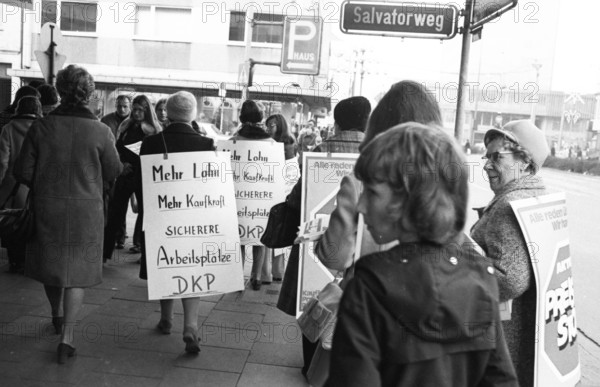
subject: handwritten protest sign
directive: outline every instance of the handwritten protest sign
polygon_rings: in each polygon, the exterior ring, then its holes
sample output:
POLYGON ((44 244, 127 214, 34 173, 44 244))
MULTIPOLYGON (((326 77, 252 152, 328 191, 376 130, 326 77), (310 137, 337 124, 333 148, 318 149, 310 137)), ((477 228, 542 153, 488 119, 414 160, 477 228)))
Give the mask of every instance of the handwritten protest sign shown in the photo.
POLYGON ((168 159, 164 159, 162 154, 141 156, 143 190, 144 222, 147 262, 149 299, 159 299, 182 298, 243 290, 243 269, 240 255, 236 208, 234 193, 233 176, 226 173, 230 168, 230 154, 225 152, 186 152, 169 154, 168 159))
POLYGON ((283 143, 259 141, 229 140, 217 142, 216 149, 231 152, 231 165, 233 173, 240 239, 243 245, 261 245, 260 240, 265 229, 270 211, 273 206, 285 200, 285 179, 284 172, 285 161, 283 143))
POLYGON ((567 205, 564 192, 540 197, 515 201, 511 203, 528 246, 537 288, 537 300, 536 319, 539 335, 536 339, 535 372, 535 386, 550 386, 564 387, 577 385, 581 374, 578 353, 576 315, 575 309, 572 264, 568 231, 567 205))
MULTIPOLYGON (((336 153, 332 154, 309 152, 304 152, 303 157, 301 222, 307 222, 313 219, 323 218, 323 221, 310 223, 316 227, 320 227, 328 222, 329 216, 336 206, 336 196, 339 190, 341 181, 343 177, 352 173, 359 154, 336 153)), ((322 290, 326 284, 334 279, 333 273, 322 264, 314 253, 314 241, 300 244, 299 275, 297 305, 296 315, 300 315, 305 304, 322 290)), ((313 230, 306 230, 307 234, 313 230)))

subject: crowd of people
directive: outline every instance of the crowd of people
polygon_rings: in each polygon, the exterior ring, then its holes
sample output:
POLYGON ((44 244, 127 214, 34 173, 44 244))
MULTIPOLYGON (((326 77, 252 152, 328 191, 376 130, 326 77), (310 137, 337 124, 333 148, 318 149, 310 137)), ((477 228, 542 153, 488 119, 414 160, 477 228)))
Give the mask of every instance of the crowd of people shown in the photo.
MULTIPOLYGON (((241 105, 236 141, 282 142, 286 160, 302 156, 302 152, 358 153, 354 172, 342 178, 327 230, 315 244, 314 254, 330 271, 343 273, 343 292, 327 369, 321 382, 330 386, 405 385, 476 386, 533 386, 536 328, 535 321, 536 287, 527 247, 509 202, 545 194, 546 190, 538 172, 550 152, 543 133, 529 121, 514 121, 485 133, 485 169, 494 198, 486 207, 478 209, 479 219, 469 233, 485 253, 481 256, 465 236, 468 196, 468 174, 463 148, 442 130, 442 116, 436 99, 420 84, 409 80, 394 84, 372 110, 369 100, 359 96, 339 101, 333 111, 334 129, 322 137, 312 119, 296 138, 283 114, 266 117, 261 103, 249 99, 241 105), (512 314, 508 320, 500 320, 499 303, 512 302, 512 314), (443 166, 458 165, 461 173, 449 175, 443 166), (362 235, 360 251, 355 251, 357 235, 362 235)), ((146 95, 117 97, 114 112, 99 119, 87 108, 95 86, 92 75, 80 66, 70 65, 58 73, 56 85, 25 86, 17 91, 14 102, 0 116, 0 198, 6 207, 19 208, 30 194, 35 214, 35 237, 26 241, 1 241, 7 250, 11 272, 24 274, 42 283, 52 310, 52 324, 60 338, 56 360, 62 364, 75 355, 74 328, 76 315, 82 305, 85 289, 101 283, 103 263, 112 258, 114 249, 124 248, 126 214, 129 204, 135 201, 138 215, 134 231, 132 252, 140 252, 140 278, 147 279, 143 223, 143 204, 140 155, 214 150, 214 141, 197 131, 197 101, 190 92, 179 91, 153 105, 146 95), (141 142, 139 155, 129 148, 141 142)), ((297 305, 299 245, 294 244, 287 263, 266 246, 253 246, 250 288, 258 291, 262 284, 282 281, 277 308, 293 316, 297 305)), ((183 340, 188 354, 201 351, 197 333, 199 297, 182 298, 184 314, 183 340)), ((162 300, 158 332, 170 334, 173 323, 174 300, 162 300)), ((303 374, 308 375, 320 346, 303 336, 303 374)), ((285 200, 290 210, 300 212, 302 176, 285 200)))

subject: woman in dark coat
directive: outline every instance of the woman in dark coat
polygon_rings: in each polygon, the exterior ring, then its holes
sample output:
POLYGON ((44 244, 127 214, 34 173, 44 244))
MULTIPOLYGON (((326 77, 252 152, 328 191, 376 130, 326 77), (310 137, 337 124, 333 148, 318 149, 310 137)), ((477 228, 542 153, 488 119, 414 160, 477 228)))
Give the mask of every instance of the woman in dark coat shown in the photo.
MULTIPOLYGON (((132 102, 131 116, 121 123, 118 129, 116 145, 120 158, 123 163, 123 171, 115 183, 114 193, 108 207, 108 220, 105 228, 104 247, 104 261, 111 259, 114 251, 118 230, 125 221, 130 198, 134 193, 139 202, 140 192, 136 191, 135 182, 140 166, 140 158, 138 154, 126 147, 140 142, 147 136, 162 132, 162 126, 158 120, 149 100, 145 95, 137 95, 132 102)), ((136 221, 139 234, 142 223, 136 221)))
MULTIPOLYGON (((42 108, 40 100, 34 96, 25 96, 20 99, 17 105, 16 114, 7 125, 4 126, 0 135, 0 203, 6 203, 6 208, 24 208, 29 189, 24 185, 20 185, 12 200, 9 200, 11 193, 17 183, 14 178, 13 173, 14 164, 20 152, 25 136, 34 121, 42 116, 42 108)), ((6 248, 9 261, 9 272, 22 274, 24 269, 25 251, 25 245, 26 241, 22 240, 11 241, 7 240, 2 240, 2 245, 6 248)))
MULTIPOLYGON (((180 91, 169 97, 166 104, 168 119, 170 123, 162 133, 148 137, 144 140, 139 155, 145 155, 184 152, 209 151, 214 149, 214 144, 212 139, 200 135, 192 128, 191 123, 197 116, 196 98, 190 92, 180 91)), ((185 351, 189 353, 198 353, 200 349, 197 336, 198 311, 200 298, 196 297, 182 298, 184 314, 183 340, 186 344, 185 351)), ((173 299, 160 300, 161 310, 161 318, 157 326, 158 330, 164 334, 170 334, 172 326, 174 303, 173 299)), ((145 237, 142 232, 142 255, 140 273, 140 278, 147 279, 145 243, 143 242, 145 237)), ((139 217, 143 220, 143 197, 139 204, 139 217)), ((141 193, 141 170, 137 179, 137 190, 141 193)))
POLYGON ((35 235, 27 244, 25 274, 43 283, 52 309, 52 321, 61 338, 57 351, 59 364, 74 355, 73 334, 77 314, 83 302, 84 289, 102 283, 102 249, 104 218, 103 205, 103 187, 115 179, 122 169, 114 143, 114 138, 108 126, 102 124, 88 108, 88 103, 95 87, 93 78, 84 68, 74 65, 70 65, 57 74, 57 88, 61 98, 61 105, 44 118, 33 123, 25 139, 14 169, 15 179, 31 187, 35 220, 35 235), (64 312, 64 319, 60 317, 61 305, 64 312))
MULTIPOLYGON (((284 144, 285 160, 294 159, 297 155, 297 146, 295 138, 291 132, 286 119, 282 114, 275 114, 268 117, 266 121, 266 131, 276 142, 280 142, 284 144)), ((271 249, 272 262, 272 266, 267 258, 265 260, 263 266, 263 272, 268 278, 271 271, 273 281, 278 282, 282 281, 285 269, 284 254, 274 255, 275 251, 271 249)))

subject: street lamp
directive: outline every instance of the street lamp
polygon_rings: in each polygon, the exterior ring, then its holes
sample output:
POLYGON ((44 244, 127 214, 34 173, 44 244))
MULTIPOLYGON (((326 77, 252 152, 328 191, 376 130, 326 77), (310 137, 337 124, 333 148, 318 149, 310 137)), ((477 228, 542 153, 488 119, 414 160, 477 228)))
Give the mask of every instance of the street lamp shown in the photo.
MULTIPOLYGON (((536 98, 532 103, 531 110, 530 119, 535 126, 536 111, 536 108, 539 98, 536 98)), ((543 65, 537 62, 532 64, 532 65, 536 72, 536 83, 537 89, 539 92, 539 81, 540 69, 543 65)))

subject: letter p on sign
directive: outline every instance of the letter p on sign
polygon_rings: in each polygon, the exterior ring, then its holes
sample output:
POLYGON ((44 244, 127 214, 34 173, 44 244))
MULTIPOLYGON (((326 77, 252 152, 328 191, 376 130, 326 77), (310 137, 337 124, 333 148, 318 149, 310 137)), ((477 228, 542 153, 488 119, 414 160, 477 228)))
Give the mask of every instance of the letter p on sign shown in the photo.
POLYGON ((320 66, 321 41, 323 20, 321 18, 307 17, 299 18, 286 18, 284 24, 284 29, 282 53, 281 64, 280 68, 282 73, 287 73, 309 75, 318 75, 320 66))

